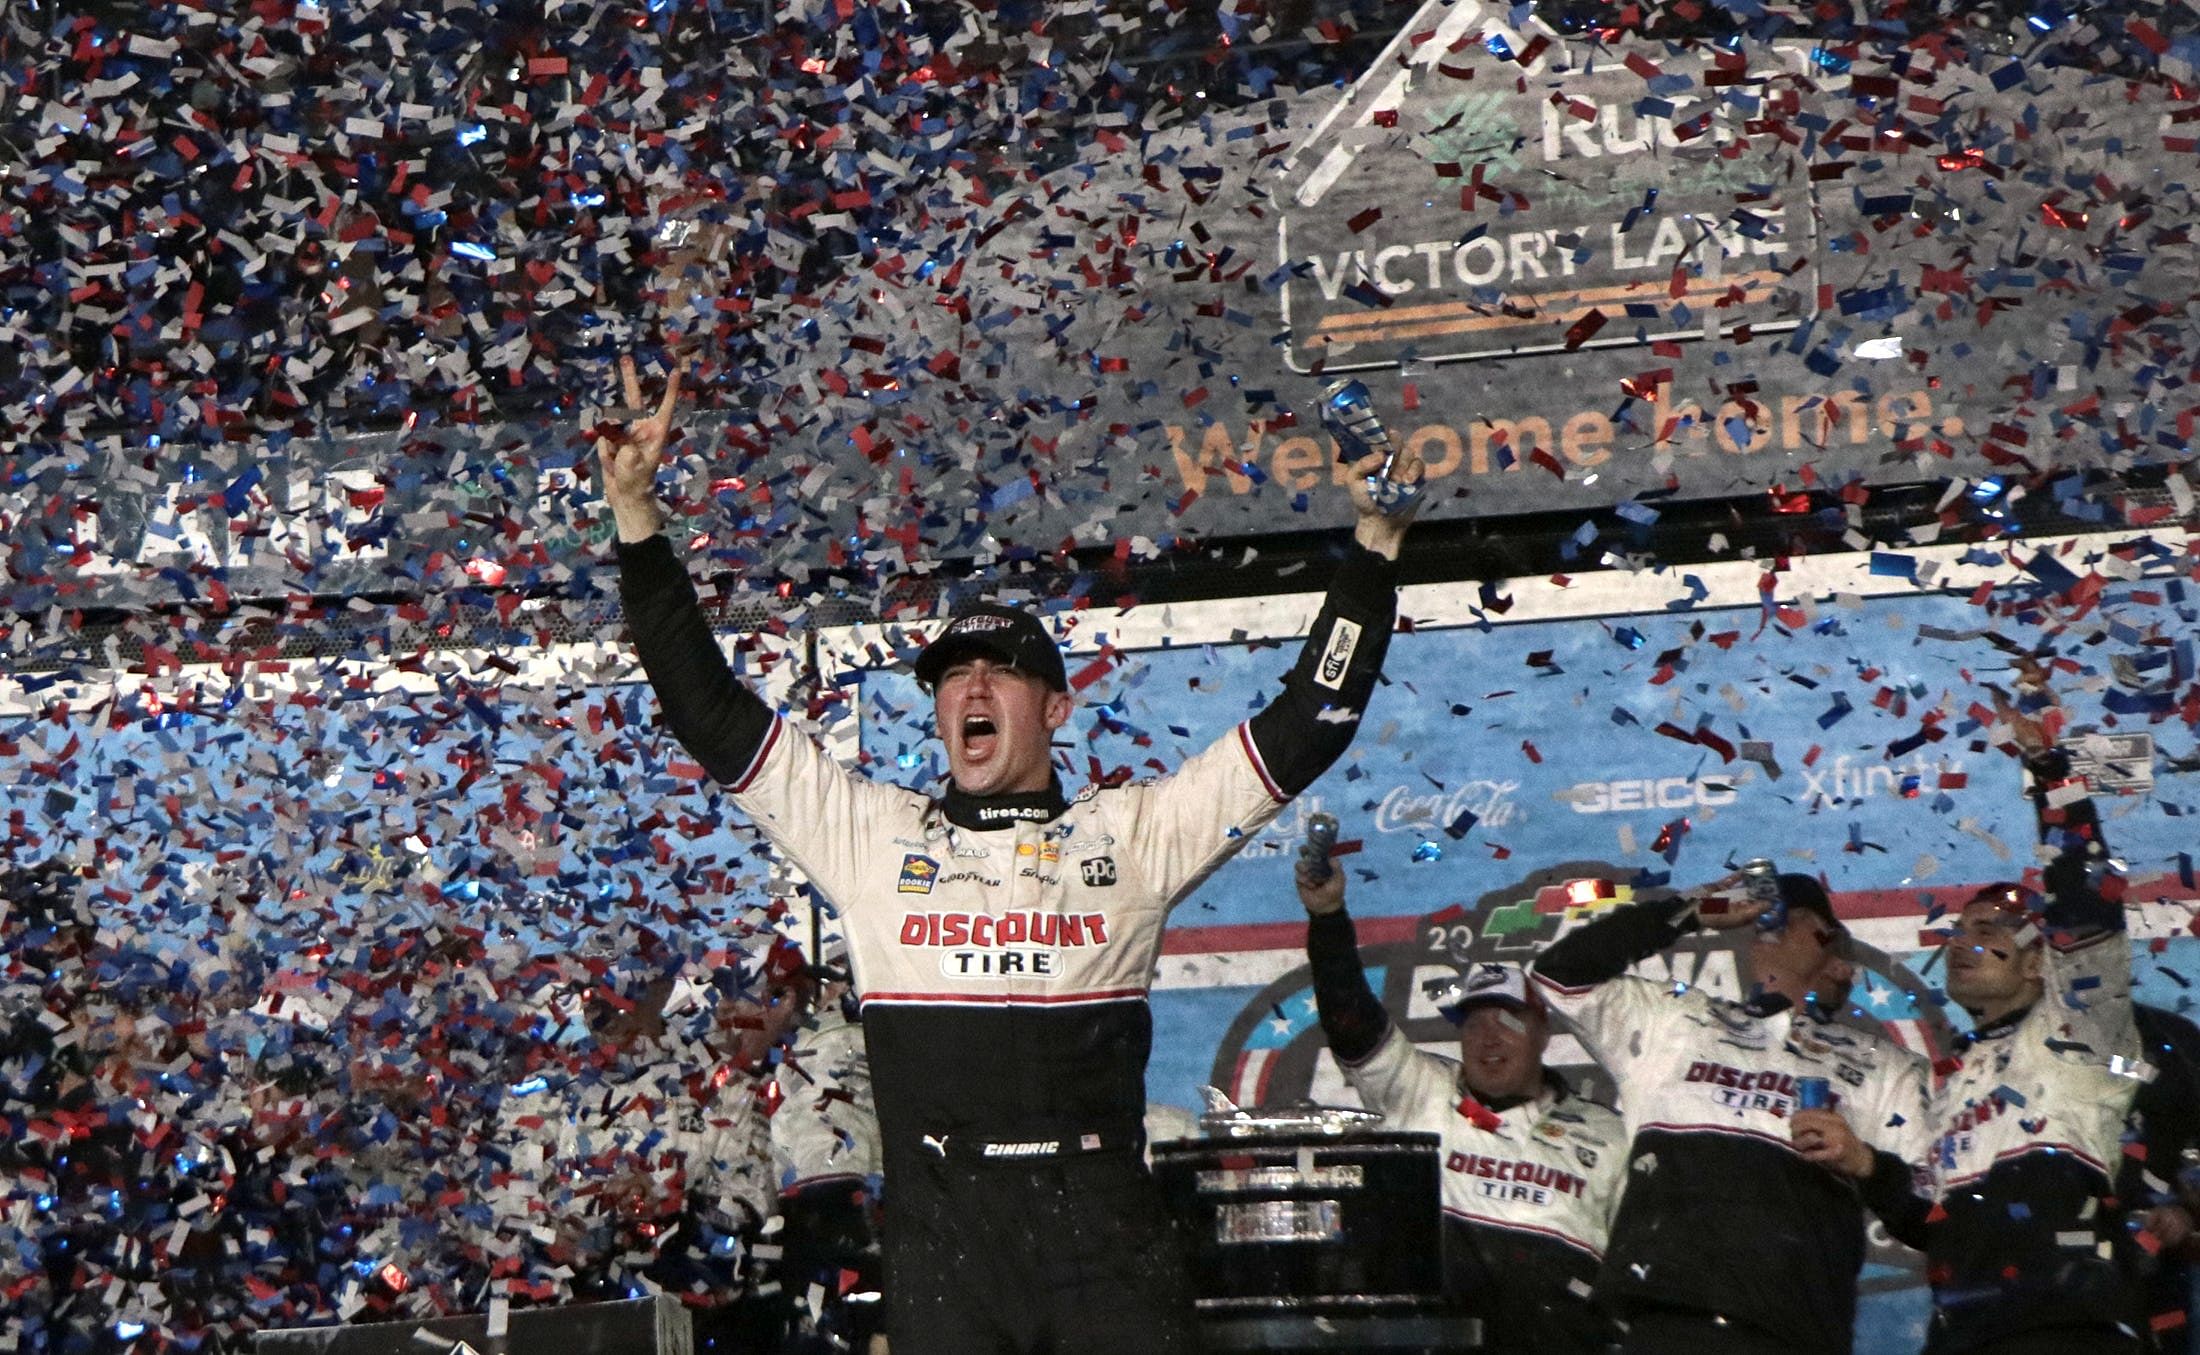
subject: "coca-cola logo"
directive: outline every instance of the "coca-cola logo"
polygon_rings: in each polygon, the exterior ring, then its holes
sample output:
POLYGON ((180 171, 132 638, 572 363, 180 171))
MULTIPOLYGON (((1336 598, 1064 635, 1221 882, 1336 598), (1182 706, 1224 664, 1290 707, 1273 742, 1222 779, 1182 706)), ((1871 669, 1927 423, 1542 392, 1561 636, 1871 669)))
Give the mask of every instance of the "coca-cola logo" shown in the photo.
MULTIPOLYGON (((1520 787, 1519 781, 1476 780, 1440 791, 1422 793, 1407 784, 1395 785, 1380 799, 1367 831, 1386 834, 1405 833, 1430 834, 1458 824, 1463 814, 1472 814, 1475 826, 1496 829, 1522 822, 1526 814, 1514 798, 1520 787)), ((1269 826, 1266 836, 1275 839, 1296 839, 1304 837, 1311 817, 1325 810, 1320 796, 1307 793, 1294 800, 1288 810, 1269 826)), ((1354 806, 1344 836, 1356 836, 1349 826, 1356 818, 1359 809, 1354 806)))
POLYGON ((1384 833, 1430 833, 1447 829, 1471 813, 1476 826, 1491 829, 1502 828, 1520 820, 1521 810, 1513 798, 1520 785, 1518 781, 1477 780, 1442 791, 1420 794, 1407 784, 1393 787, 1383 798, 1374 814, 1373 830, 1384 833))

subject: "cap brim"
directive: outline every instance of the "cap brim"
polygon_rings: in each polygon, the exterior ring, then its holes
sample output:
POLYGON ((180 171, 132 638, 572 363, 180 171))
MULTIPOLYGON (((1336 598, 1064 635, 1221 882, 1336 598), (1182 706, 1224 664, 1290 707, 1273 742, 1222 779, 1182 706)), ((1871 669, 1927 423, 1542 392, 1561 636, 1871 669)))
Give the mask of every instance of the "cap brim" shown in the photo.
POLYGON ((1531 1001, 1506 995, 1478 995, 1448 1004, 1450 1010, 1462 1012, 1484 1005, 1496 1005, 1505 1006, 1517 1010, 1531 1010, 1537 1005, 1531 1001))
POLYGON ((942 638, 930 645, 920 654, 912 669, 917 680, 927 687, 935 686, 947 667, 958 659, 970 654, 981 654, 1023 672, 1014 650, 984 635, 967 635, 942 638))

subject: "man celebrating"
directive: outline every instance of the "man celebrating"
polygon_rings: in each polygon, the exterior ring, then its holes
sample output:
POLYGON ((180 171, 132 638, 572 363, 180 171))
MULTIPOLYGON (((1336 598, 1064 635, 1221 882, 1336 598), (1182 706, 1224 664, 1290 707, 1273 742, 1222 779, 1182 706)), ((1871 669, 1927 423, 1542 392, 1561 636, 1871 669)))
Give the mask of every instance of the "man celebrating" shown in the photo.
POLYGON ((1883 1038, 1837 1023, 1824 997, 1846 991, 1854 970, 1844 954, 1845 934, 1822 887, 1808 875, 1780 874, 1777 902, 1727 900, 1720 895, 1738 876, 1676 899, 1627 905, 1551 944, 1533 966, 1541 991, 1616 1080, 1630 1143, 1628 1179, 1597 1283, 1598 1298, 1627 1328, 1621 1349, 1636 1355, 1844 1355, 1852 1343, 1857 1273, 1865 1257, 1865 1213, 1855 1191, 1804 1160, 1789 1134, 1804 1078, 1820 1078, 1862 1134, 1899 1153, 1917 1147, 1925 1101, 1924 1063, 1883 1038), (1716 998, 1699 988, 1629 976, 1624 970, 1666 948, 1697 925, 1718 929, 1758 926, 1746 959, 1754 987, 1744 1002, 1716 998))
POLYGON ((2120 877, 2103 873, 2107 849, 2083 782, 2029 721, 2014 722, 2039 744, 2027 759, 2042 840, 2058 847, 2044 874, 2046 897, 2015 883, 1987 886, 1966 903, 1949 933, 1946 990, 1975 1023, 1931 1102, 1931 1152, 1907 1158, 1858 1142, 1852 1122, 1825 1111, 1796 1117, 1805 1154, 1864 1184, 1865 1198, 1897 1237, 1926 1251, 1935 1302, 1925 1350, 1936 1355, 2081 1355, 2149 1349, 2125 1209, 2140 1204, 2139 1163, 2125 1154, 2126 1120, 2145 1074, 2134 1016, 2120 877), (1923 1165, 1928 1191, 1913 1190, 1913 1164, 1923 1165))
MULTIPOLYGON (((951 778, 938 798, 871 782, 838 766, 733 678, 710 633, 684 569, 664 537, 653 485, 678 398, 675 377, 654 415, 597 444, 617 527, 623 601, 633 638, 670 730, 842 914, 862 1005, 883 1148, 889 1333, 896 1353, 1190 1351, 1193 1340, 1183 1261, 1141 1160, 1144 1071, 1152 1035, 1146 993, 1168 911, 1343 753, 1377 678, 1395 613, 1395 562, 1413 506, 1387 514, 1376 504, 1420 480, 1418 458, 1401 452, 1386 479, 1376 455, 1353 469, 1357 527, 1307 644, 1278 699, 1161 781, 1064 792, 1050 762, 1050 738, 1073 714, 1059 649, 1035 616, 991 605, 958 615, 920 655, 915 672, 930 689, 951 778)), ((629 404, 641 401, 631 361, 624 368, 629 404)))
POLYGON ((1309 918, 1307 946, 1319 1016, 1331 1050, 1365 1103, 1401 1130, 1438 1133, 1444 1146, 1445 1285, 1458 1308, 1483 1320, 1485 1347, 1512 1355, 1604 1355, 1613 1331, 1592 1302, 1592 1288, 1623 1182, 1625 1133, 1616 1113, 1576 1095, 1542 1060, 1550 1032, 1544 1006, 1515 967, 1483 964, 1468 971, 1444 1010, 1459 1025, 1461 1060, 1457 1065, 1417 1049, 1398 1028, 1366 981, 1351 919, 1344 909, 1345 875, 1300 861, 1297 888, 1309 918))

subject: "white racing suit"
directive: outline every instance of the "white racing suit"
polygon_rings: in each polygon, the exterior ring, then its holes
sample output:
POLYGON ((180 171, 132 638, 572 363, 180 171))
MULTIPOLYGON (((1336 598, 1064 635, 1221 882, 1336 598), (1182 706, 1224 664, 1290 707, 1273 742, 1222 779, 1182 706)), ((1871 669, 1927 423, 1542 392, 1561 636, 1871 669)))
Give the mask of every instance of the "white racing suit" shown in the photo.
POLYGON ((2098 874, 2107 850, 2090 800, 2049 805, 2068 775, 2067 759, 2051 752, 2032 761, 2043 837, 2061 844, 2045 875, 2046 992, 2037 1003, 1969 1033, 1932 1097, 1930 1149, 1905 1160, 1879 1155, 1866 1197, 1898 1237, 1926 1250, 1935 1303, 1926 1349, 1934 1355, 2003 1348, 2081 1352, 2139 1350, 2149 1343, 2138 1282, 2144 1262, 2124 1225, 2127 1207, 2139 1203, 2138 1162, 2125 1154, 2126 1120, 2145 1076, 2131 998, 2131 956, 2118 877, 2098 874), (1923 1175, 1927 1189, 1913 1191, 1913 1174, 1923 1175))
POLYGON ((1277 699, 1169 775, 1153 782, 979 798, 949 787, 938 797, 872 782, 838 765, 735 680, 714 643, 683 569, 662 537, 619 548, 626 616, 668 727, 776 846, 840 912, 863 1013, 883 1146, 889 1331, 896 1353, 1189 1351, 1191 1335, 1183 1257, 1141 1160, 1144 1071, 1152 1033, 1146 995, 1169 910, 1242 846, 1346 748, 1374 685, 1395 613, 1394 564, 1350 546, 1307 644, 1277 699))
POLYGON ((1726 1001, 1697 988, 1625 974, 1625 969, 1673 944, 1690 918, 1684 905, 1668 902, 1626 905, 1551 944, 1533 966, 1540 990, 1614 1078, 1629 1139, 1628 1177, 1597 1286, 1599 1300, 1624 1321, 1637 1312, 1669 1310, 1760 1335, 1763 1346, 1810 1355, 1846 1355, 1851 1350, 1858 1273, 1866 1255, 1865 1209, 1856 1186, 1797 1154, 1789 1122, 1802 1077, 1826 1078, 1834 1100, 1861 1139, 1900 1155, 1919 1152, 1925 1136, 1926 1061, 1885 1039, 1783 1004, 1726 1001))
POLYGON ((1309 918, 1308 944, 1319 1014, 1333 1054, 1366 1106, 1385 1115, 1386 1127, 1441 1137, 1446 1290, 1452 1304, 1483 1321, 1486 1347, 1512 1355, 1603 1355, 1614 1333, 1593 1302, 1593 1286, 1624 1181, 1627 1137, 1617 1113, 1577 1095, 1553 1072, 1539 1095, 1508 1104, 1484 1105, 1461 1085, 1459 1065, 1417 1048, 1393 1022, 1365 978, 1350 917, 1341 911, 1309 918))

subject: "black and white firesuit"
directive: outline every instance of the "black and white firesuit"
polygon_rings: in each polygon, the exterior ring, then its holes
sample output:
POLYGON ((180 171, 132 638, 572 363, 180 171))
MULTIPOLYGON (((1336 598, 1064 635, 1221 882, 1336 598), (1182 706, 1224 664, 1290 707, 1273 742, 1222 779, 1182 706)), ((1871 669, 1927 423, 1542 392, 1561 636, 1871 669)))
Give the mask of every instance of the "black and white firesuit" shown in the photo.
POLYGON ((1574 1093, 1560 1075, 1548 1069, 1538 1096, 1483 1102, 1463 1085, 1458 1064, 1417 1048, 1391 1018, 1366 980, 1351 919, 1342 909, 1309 917, 1307 946, 1319 1016, 1331 1050, 1366 1106, 1383 1114, 1388 1128, 1439 1134, 1443 1153, 1444 1260, 1447 1295, 1460 1310, 1481 1318, 1486 1347, 1512 1355, 1604 1355, 1612 1338, 1610 1324, 1593 1303, 1593 1286, 1624 1179, 1626 1136, 1618 1114, 1574 1093))
POLYGON ((2143 1265, 2124 1222, 2136 1188, 2136 1163, 2125 1155, 2128 1115, 2148 1071, 2133 1018, 2131 961, 2119 877, 2104 872, 2108 854, 2093 806, 2059 750, 2036 755, 2030 763, 2042 839, 2058 849, 2044 873, 2045 899, 2031 938, 2048 946, 2043 996, 2031 1006, 1973 1029, 1957 1049, 1932 1097, 1929 1151, 1905 1161, 1880 1153, 1865 1195, 1896 1236, 1925 1250, 1935 1301, 1925 1349, 1933 1355, 1980 1351, 2075 1355, 2149 1348, 2139 1283, 2143 1265), (1920 1165, 1926 1189, 1913 1189, 1920 1165))
POLYGON ((1627 1180, 1597 1283, 1598 1300, 1633 1328, 1629 1343, 1652 1350, 1667 1323, 1704 1331, 1702 1349, 1782 1350, 1804 1355, 1848 1355, 1852 1345, 1857 1277, 1866 1254, 1866 1212, 1855 1186, 1803 1159, 1792 1146, 1788 1116, 1797 1106, 1798 1078, 1823 1077, 1860 1138, 1898 1153, 1915 1152, 1923 1134, 1926 1063, 1887 1039, 1838 1023, 1828 1013, 1761 996, 1738 1002, 1713 996, 1703 988, 1631 975, 1625 970, 1665 949, 1697 924, 1689 900, 1627 904, 1551 944, 1534 963, 1540 990, 1615 1080, 1629 1140, 1627 1180))
POLYGON ((873 782, 837 764, 733 677, 711 634, 684 569, 663 536, 619 547, 623 601, 634 641, 671 732, 841 914, 862 1009, 883 1144, 888 1328, 896 1355, 1189 1351, 1192 1341, 1184 1257, 1141 1160, 1144 1071, 1152 1038, 1147 992, 1169 910, 1248 841, 1347 748, 1374 686, 1395 616, 1395 564, 1349 544, 1309 638, 1279 697, 1169 775, 1150 782, 986 797, 964 795, 950 782, 938 797, 873 782))

